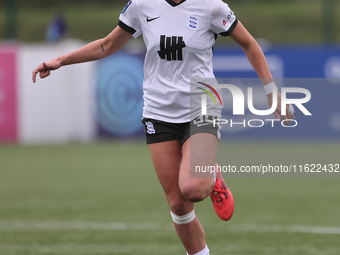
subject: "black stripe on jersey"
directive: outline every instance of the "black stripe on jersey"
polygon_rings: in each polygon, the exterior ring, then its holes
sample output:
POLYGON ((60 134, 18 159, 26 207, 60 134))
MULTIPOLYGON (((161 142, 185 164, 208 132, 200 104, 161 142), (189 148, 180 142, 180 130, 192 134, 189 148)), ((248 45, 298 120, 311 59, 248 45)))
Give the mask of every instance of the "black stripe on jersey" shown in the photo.
POLYGON ((134 34, 136 31, 134 28, 130 27, 124 23, 120 20, 119 19, 118 26, 119 26, 124 30, 132 34, 134 34))
POLYGON ((183 0, 178 3, 175 2, 171 0, 167 0, 165 1, 173 7, 177 6, 181 4, 187 0, 183 0))
POLYGON ((233 31, 238 23, 238 19, 236 19, 229 29, 228 31, 219 33, 221 36, 230 36, 233 31))

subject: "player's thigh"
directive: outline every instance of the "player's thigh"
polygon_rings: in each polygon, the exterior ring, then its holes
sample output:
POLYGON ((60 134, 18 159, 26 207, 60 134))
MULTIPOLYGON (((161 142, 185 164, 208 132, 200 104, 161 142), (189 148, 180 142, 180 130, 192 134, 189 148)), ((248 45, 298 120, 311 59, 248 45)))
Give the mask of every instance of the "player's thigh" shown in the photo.
POLYGON ((193 135, 183 144, 182 151, 181 174, 188 175, 190 172, 190 176, 194 178, 207 178, 211 177, 210 173, 206 173, 204 171, 209 169, 209 167, 214 166, 217 157, 219 141, 215 135, 208 133, 198 133, 193 135))
POLYGON ((206 133, 199 133, 191 136, 184 144, 182 150, 182 159, 179 178, 179 186, 182 193, 190 202, 197 202, 203 200, 210 194, 213 187, 213 175, 210 171, 206 171, 209 167, 214 166, 216 159, 218 144, 218 139, 214 135, 206 133), (205 171, 199 171, 203 169, 205 171))
POLYGON ((150 144, 149 143, 149 147, 154 166, 156 173, 164 191, 169 205, 171 210, 175 213, 184 214, 191 211, 193 207, 192 203, 186 200, 183 196, 179 188, 178 182, 179 176, 179 171, 182 159, 181 142, 178 140, 169 141, 150 144))

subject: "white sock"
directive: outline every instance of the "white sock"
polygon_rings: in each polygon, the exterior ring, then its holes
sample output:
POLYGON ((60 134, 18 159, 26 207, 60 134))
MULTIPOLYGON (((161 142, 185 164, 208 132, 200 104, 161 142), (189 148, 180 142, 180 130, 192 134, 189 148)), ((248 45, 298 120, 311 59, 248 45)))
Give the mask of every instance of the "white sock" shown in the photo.
MULTIPOLYGON (((204 249, 199 252, 195 254, 192 255, 209 255, 210 253, 209 254, 209 250, 207 246, 207 244, 204 249)), ((187 255, 189 255, 188 252, 187 255)))

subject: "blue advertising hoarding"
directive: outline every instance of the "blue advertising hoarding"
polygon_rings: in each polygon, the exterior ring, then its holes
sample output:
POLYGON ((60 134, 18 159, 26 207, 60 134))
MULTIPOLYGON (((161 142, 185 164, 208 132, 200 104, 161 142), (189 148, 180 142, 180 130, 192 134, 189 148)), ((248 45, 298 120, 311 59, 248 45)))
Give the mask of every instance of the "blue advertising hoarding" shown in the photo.
MULTIPOLYGON (((298 125, 294 128, 275 127, 271 128, 269 124, 261 128, 242 128, 231 131, 223 127, 221 132, 228 137, 242 137, 247 138, 270 137, 285 138, 290 137, 294 139, 303 138, 331 138, 340 138, 340 103, 338 98, 340 93, 340 48, 334 47, 274 47, 266 50, 265 54, 274 78, 278 84, 287 87, 302 87, 308 89, 312 96, 310 101, 304 106, 311 112, 313 116, 304 116, 299 109, 295 109, 298 125)), ((99 62, 96 77, 96 107, 97 129, 100 137, 130 137, 143 136, 143 126, 140 122, 142 115, 142 108, 143 54, 120 53, 109 57, 99 62)), ((231 78, 255 78, 256 74, 249 63, 243 51, 239 48, 215 48, 213 64, 216 77, 231 78)), ((293 97, 300 95, 289 95, 293 97)), ((262 89, 257 93, 262 93, 262 89)))

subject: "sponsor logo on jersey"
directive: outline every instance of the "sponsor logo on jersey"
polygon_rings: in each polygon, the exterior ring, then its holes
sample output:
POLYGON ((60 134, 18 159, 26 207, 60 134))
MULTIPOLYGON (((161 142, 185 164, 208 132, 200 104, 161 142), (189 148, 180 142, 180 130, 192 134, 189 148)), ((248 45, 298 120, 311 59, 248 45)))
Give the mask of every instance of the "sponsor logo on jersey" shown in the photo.
POLYGON ((147 17, 146 21, 149 22, 150 22, 159 18, 161 17, 159 15, 158 17, 152 18, 147 17))
POLYGON ((124 8, 121 13, 124 13, 127 9, 132 3, 132 0, 130 0, 124 8))
POLYGON ((193 16, 190 16, 189 21, 189 27, 195 29, 197 28, 198 20, 199 19, 193 16))
POLYGON ((158 54, 161 59, 165 59, 168 61, 175 61, 173 60, 182 61, 183 59, 183 54, 182 49, 186 47, 186 45, 184 41, 182 36, 176 36, 166 37, 165 35, 161 35, 160 38, 160 49, 158 52, 158 54))
MULTIPOLYGON (((227 15, 227 20, 229 21, 232 17, 234 14, 231 10, 230 12, 231 13, 227 15)), ((227 23, 227 21, 225 20, 223 20, 223 25, 224 27, 227 23)))
POLYGON ((147 129, 147 133, 150 134, 155 134, 155 130, 152 122, 145 122, 146 127, 147 129))
POLYGON ((232 12, 231 10, 229 15, 227 15, 227 19, 229 20, 233 17, 231 16, 234 16, 233 10, 232 12))

